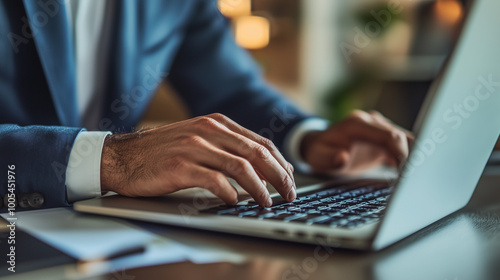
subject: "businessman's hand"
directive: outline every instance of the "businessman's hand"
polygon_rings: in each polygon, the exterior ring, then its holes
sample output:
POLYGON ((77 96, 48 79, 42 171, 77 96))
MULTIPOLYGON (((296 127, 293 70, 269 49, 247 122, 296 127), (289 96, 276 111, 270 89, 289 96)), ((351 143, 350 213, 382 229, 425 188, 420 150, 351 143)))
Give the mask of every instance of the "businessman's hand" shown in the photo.
POLYGON ((296 196, 292 165, 285 160, 270 140, 262 137, 240 126, 225 116, 218 114, 213 114, 145 131, 121 135, 111 135, 107 137, 104 144, 101 165, 101 191, 113 191, 126 196, 157 196, 174 192, 186 188, 199 187, 207 189, 227 203, 232 204, 237 203, 237 192, 228 181, 226 176, 233 178, 262 206, 266 207, 272 204, 264 180, 272 184, 281 195, 289 201, 293 201, 296 196))
POLYGON ((361 111, 355 111, 349 117, 325 131, 321 132, 314 132, 307 135, 301 144, 301 154, 304 160, 312 167, 315 172, 328 174, 337 173, 346 173, 368 168, 381 163, 386 163, 393 166, 397 166, 408 157, 409 147, 414 138, 410 133, 395 125, 377 112, 373 112, 369 113, 361 111))

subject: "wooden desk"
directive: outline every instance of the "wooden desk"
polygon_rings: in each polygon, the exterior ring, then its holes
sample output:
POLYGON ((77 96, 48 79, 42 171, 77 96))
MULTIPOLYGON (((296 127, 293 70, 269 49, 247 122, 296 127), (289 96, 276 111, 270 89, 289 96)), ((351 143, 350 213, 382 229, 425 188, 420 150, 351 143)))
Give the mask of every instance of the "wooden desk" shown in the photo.
POLYGON ((298 244, 224 234, 178 228, 169 229, 169 237, 185 242, 208 242, 243 253, 248 257, 246 262, 241 264, 223 263, 197 265, 189 262, 136 269, 106 276, 101 279, 113 279, 121 275, 124 279, 252 279, 266 280, 271 279, 295 280, 314 279, 432 279, 440 280, 489 279, 500 279, 500 168, 495 169, 489 168, 485 173, 471 201, 467 207, 426 228, 406 239, 380 252, 358 252, 334 249, 326 249, 319 246, 298 244))

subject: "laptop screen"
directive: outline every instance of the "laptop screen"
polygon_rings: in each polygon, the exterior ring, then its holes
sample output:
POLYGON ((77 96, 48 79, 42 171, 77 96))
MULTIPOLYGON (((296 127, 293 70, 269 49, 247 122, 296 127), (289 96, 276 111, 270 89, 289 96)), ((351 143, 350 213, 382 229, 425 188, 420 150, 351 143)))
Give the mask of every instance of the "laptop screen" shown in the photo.
POLYGON ((436 91, 422 116, 417 135, 417 139, 402 173, 375 242, 375 247, 380 248, 404 237, 463 207, 470 199, 500 132, 500 56, 497 52, 500 48, 500 37, 495 33, 500 23, 500 18, 497 14, 500 9, 500 0, 478 0, 473 3, 461 35, 447 66, 434 88, 436 91))

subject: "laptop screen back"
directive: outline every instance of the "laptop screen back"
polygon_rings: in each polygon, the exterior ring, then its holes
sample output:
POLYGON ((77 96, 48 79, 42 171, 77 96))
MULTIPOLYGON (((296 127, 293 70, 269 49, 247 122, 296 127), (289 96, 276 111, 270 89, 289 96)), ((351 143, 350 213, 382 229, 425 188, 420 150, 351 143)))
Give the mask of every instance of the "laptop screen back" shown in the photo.
POLYGON ((388 209, 374 242, 374 248, 379 249, 391 244, 463 207, 470 199, 500 132, 500 37, 497 30, 500 26, 500 0, 476 0, 473 4, 460 37, 446 69, 434 87, 436 91, 423 114, 417 133, 417 138, 390 202, 388 209))

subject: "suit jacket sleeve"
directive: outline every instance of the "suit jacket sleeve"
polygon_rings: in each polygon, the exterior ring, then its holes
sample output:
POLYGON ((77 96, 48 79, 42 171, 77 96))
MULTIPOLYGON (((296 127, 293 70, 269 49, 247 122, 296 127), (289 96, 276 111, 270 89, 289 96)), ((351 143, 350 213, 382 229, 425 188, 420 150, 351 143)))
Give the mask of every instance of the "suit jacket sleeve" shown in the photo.
POLYGON ((218 10, 216 1, 201 0, 191 16, 183 43, 171 69, 169 80, 185 102, 194 115, 203 115, 216 112, 224 114, 236 121, 241 125, 258 133, 274 141, 278 148, 283 152, 284 137, 298 123, 307 117, 264 81, 258 67, 248 53, 236 45, 228 21, 218 10))
MULTIPOLYGON (((41 208, 47 208, 65 206, 69 206, 66 198, 65 175, 67 165, 70 152, 75 139, 78 134, 82 129, 76 128, 41 126, 31 126, 21 127, 17 125, 5 124, 0 124, 0 173, 6 176, 1 179, 2 183, 2 188, 0 188, 0 194, 4 197, 7 191, 7 165, 15 165, 15 190, 16 198, 19 198, 21 194, 30 194, 38 192, 44 197, 44 202, 41 208)), ((5 204, 2 210, 6 210, 5 204)))

